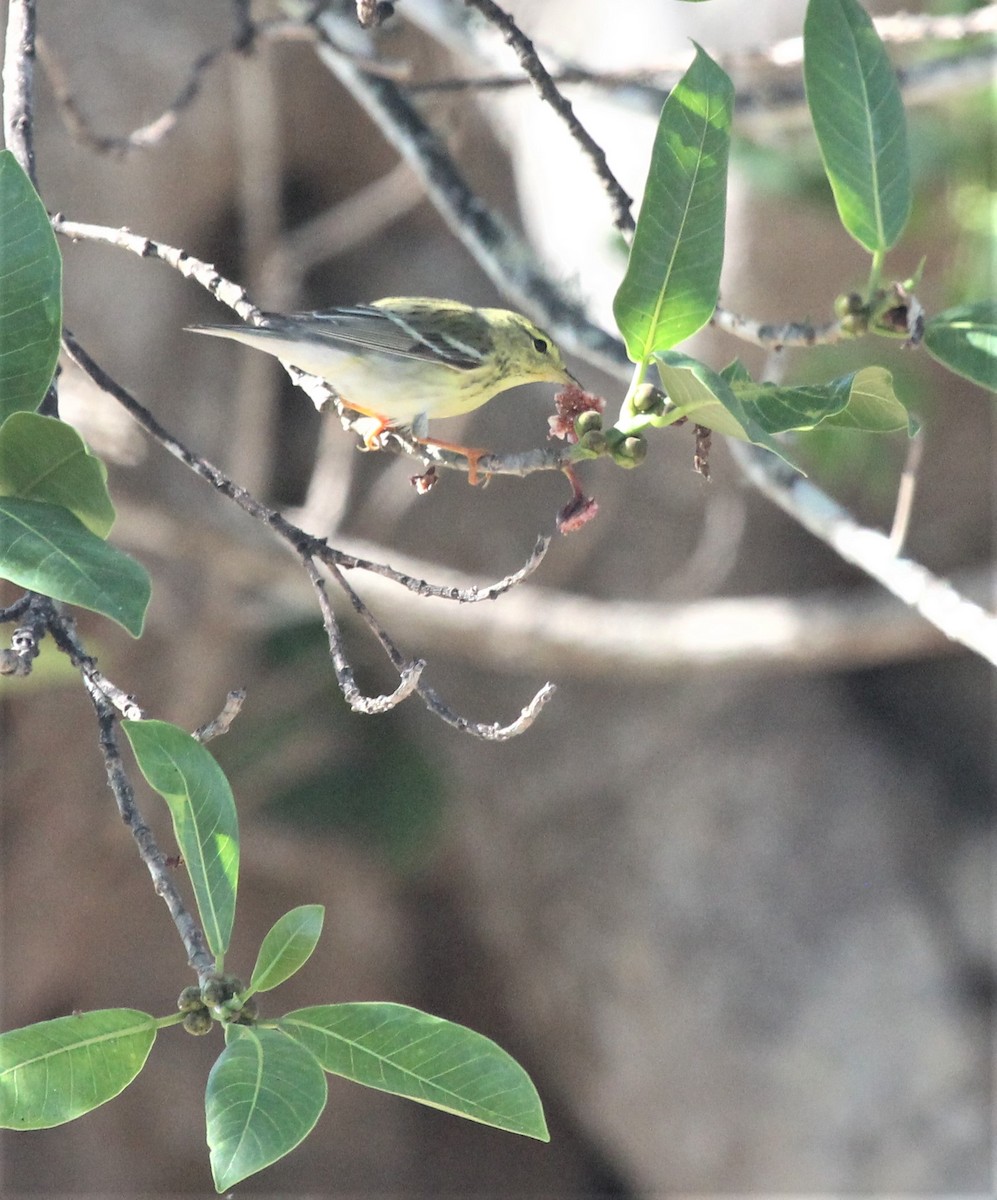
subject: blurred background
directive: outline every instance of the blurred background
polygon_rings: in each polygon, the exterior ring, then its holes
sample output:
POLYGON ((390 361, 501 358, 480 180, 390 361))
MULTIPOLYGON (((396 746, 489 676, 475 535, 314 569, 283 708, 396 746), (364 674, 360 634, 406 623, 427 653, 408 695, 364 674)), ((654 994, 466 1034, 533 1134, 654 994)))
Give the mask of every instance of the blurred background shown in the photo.
MULTIPOLYGON (((622 1197, 723 1193, 982 1193, 991 1191, 993 677, 986 664, 946 644, 746 486, 722 444, 714 444, 710 483, 693 473, 691 431, 663 430, 639 472, 593 463, 582 475, 600 515, 576 535, 557 539, 537 576, 495 604, 460 607, 353 579, 407 655, 428 659, 425 680, 469 720, 510 722, 548 678, 559 690, 532 729, 510 743, 484 744, 443 725, 414 699, 383 718, 352 714, 338 695, 310 588, 269 536, 144 436, 69 364, 60 378, 62 412, 108 461, 119 517, 113 538, 151 569, 155 595, 142 640, 81 613, 81 630, 104 671, 155 716, 192 728, 216 714, 232 686, 249 693, 231 734, 212 744, 239 801, 244 863, 231 970, 248 976, 264 931, 293 904, 325 903, 327 930, 312 961, 264 1004, 264 1013, 333 1000, 382 999, 416 1005, 492 1036, 529 1069, 545 1101, 553 1139, 546 1147, 334 1080, 317 1131, 287 1159, 239 1188, 245 1194, 622 1197), (807 654, 808 620, 831 612, 855 633, 807 654), (718 624, 689 645, 675 621, 711 611, 718 624), (772 599, 767 607, 705 609, 707 601, 772 599), (779 653, 795 620, 802 651, 779 653), (744 648, 726 659, 711 652, 714 639, 744 648)), ((214 263, 266 309, 311 308, 411 293, 502 304, 501 296, 307 37, 273 36, 211 62, 172 132, 144 151, 100 153, 72 128, 75 109, 99 137, 119 137, 168 110, 200 56, 234 39, 236 6, 224 0, 39 0, 36 151, 42 200, 69 219, 132 229, 214 263)), ((474 490, 455 472, 422 498, 409 485, 413 462, 357 452, 355 437, 319 415, 268 357, 181 329, 230 314, 168 266, 105 245, 65 243, 65 322, 91 354, 182 440, 316 534, 436 581, 489 582, 517 569, 568 497, 563 477, 498 478, 474 490)), ((48 645, 33 676, 1 691, 3 1027, 118 1004, 165 1014, 191 977, 177 936, 114 811, 85 694, 48 645)), ((800 68, 754 54, 802 33, 803 3, 512 0, 506 5, 549 63, 620 73, 680 62, 692 36, 729 68, 740 91, 722 302, 759 320, 829 320, 835 295, 865 283, 867 259, 838 225, 801 104, 800 68)), ((529 88, 448 91, 423 87, 414 96, 477 192, 527 239, 550 274, 605 324, 626 257, 605 196, 573 143, 529 88)), ((202 1088, 221 1039, 191 1040, 174 1029, 159 1038, 148 1068, 121 1098, 66 1128, 0 1138, 0 1190, 5 1196, 210 1193, 202 1088)), ((919 295, 930 312, 993 292, 993 107, 987 79, 957 66, 965 45, 921 42, 897 48, 913 80, 940 57, 956 64, 909 95, 917 207, 887 270, 901 280, 928 256, 919 295)), ((908 553, 984 598, 993 555, 993 424, 989 399, 916 353, 882 341, 787 356, 787 379, 826 378, 869 360, 886 364, 926 430, 908 553)), ((463 28, 461 5, 399 0, 395 17, 348 48, 412 84, 513 72, 495 39, 463 28)), ((905 439, 826 437, 806 463, 812 478, 877 529, 890 527, 905 439)), ((638 195, 662 96, 651 85, 565 89, 627 189, 638 195)), ((510 393, 439 434, 502 450, 543 444, 551 389, 510 393)), ((341 605, 349 653, 365 692, 391 691, 396 682, 378 647, 341 605)), ((708 331, 693 351, 718 368, 738 354, 757 372, 760 352, 708 331)), ((614 410, 626 388, 567 349, 574 372, 614 410)), ((164 846, 170 842, 166 808, 143 787, 139 801, 164 846)), ((277 4, 252 6, 257 20, 281 17, 277 4)))

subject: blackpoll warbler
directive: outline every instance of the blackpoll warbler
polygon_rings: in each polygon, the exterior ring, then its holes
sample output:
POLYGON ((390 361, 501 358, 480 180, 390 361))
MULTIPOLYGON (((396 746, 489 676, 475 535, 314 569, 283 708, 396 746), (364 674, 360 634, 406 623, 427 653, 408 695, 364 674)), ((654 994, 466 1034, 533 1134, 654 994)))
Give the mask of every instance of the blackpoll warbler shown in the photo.
POLYGON ((455 301, 425 298, 387 298, 371 304, 286 315, 265 313, 261 326, 209 325, 188 327, 194 332, 229 338, 270 353, 286 364, 328 381, 347 408, 374 419, 378 424, 364 439, 369 448, 378 445, 381 433, 393 426, 410 426, 418 440, 466 454, 471 464, 470 480, 475 481, 477 460, 484 452, 426 438, 426 421, 471 412, 504 390, 523 384, 546 381, 567 384, 574 382, 552 340, 522 315, 499 309, 478 309, 455 301))

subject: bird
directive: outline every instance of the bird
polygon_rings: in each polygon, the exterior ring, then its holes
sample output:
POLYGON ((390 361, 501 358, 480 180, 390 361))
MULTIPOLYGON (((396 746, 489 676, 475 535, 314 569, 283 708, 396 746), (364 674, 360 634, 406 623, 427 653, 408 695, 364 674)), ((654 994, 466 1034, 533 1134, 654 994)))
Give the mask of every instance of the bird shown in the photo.
POLYGON ((469 482, 476 483, 478 459, 487 452, 431 438, 427 434, 428 420, 469 413, 503 391, 526 383, 545 382, 577 385, 552 338, 525 317, 505 309, 477 308, 456 301, 422 297, 390 297, 366 304, 287 314, 262 312, 258 325, 214 324, 187 326, 190 332, 231 339, 277 357, 284 364, 319 377, 332 386, 344 407, 374 420, 363 440, 368 449, 380 446, 383 432, 395 428, 411 428, 416 441, 461 453, 469 460, 469 482))

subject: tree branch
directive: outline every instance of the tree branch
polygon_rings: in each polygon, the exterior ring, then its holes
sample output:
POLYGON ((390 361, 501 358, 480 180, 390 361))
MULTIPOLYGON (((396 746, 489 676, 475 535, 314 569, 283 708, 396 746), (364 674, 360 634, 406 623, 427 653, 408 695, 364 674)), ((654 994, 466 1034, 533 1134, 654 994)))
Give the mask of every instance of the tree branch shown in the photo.
POLYGON ((936 576, 920 564, 896 554, 890 536, 858 524, 847 511, 773 455, 743 443, 730 441, 730 451, 751 482, 769 499, 848 562, 865 572, 951 639, 997 666, 997 617, 958 593, 951 583, 936 576))
POLYGON ((541 98, 551 106, 567 127, 571 135, 591 162, 611 201, 615 215, 614 223, 624 235, 633 233, 636 224, 631 212, 632 199, 622 187, 610 169, 603 149, 585 129, 575 114, 571 104, 558 90, 550 74, 539 59, 533 43, 522 31, 510 15, 492 0, 463 0, 466 4, 475 9, 500 30, 504 39, 515 51, 525 73, 541 98))
POLYGON ((5 145, 13 154, 33 184, 37 186, 33 140, 33 78, 35 59, 35 31, 36 23, 35 0, 9 0, 2 79, 3 89, 3 121, 5 145))

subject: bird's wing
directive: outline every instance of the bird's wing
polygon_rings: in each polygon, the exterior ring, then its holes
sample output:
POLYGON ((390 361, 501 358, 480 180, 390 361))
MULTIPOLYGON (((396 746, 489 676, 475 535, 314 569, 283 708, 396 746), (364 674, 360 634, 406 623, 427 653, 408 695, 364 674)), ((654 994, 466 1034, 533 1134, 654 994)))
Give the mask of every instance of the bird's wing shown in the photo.
POLYGON ((470 370, 480 366, 484 357, 482 351, 474 345, 442 332, 416 328, 397 312, 372 306, 356 306, 322 311, 296 313, 285 317, 277 314, 263 314, 268 327, 282 333, 291 332, 292 328, 318 341, 329 340, 423 361, 429 361, 458 370, 470 370))

